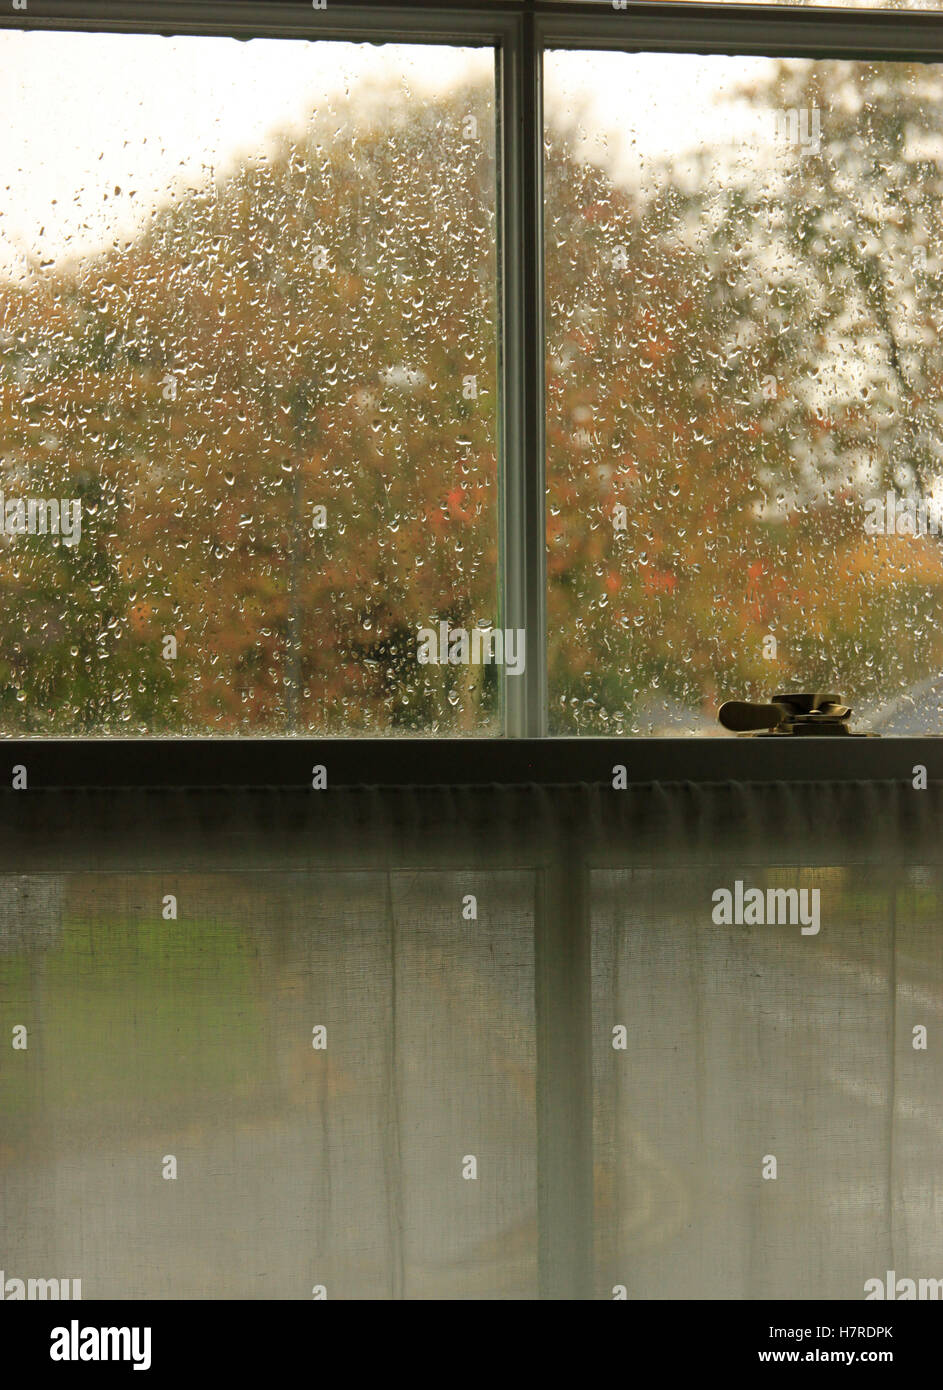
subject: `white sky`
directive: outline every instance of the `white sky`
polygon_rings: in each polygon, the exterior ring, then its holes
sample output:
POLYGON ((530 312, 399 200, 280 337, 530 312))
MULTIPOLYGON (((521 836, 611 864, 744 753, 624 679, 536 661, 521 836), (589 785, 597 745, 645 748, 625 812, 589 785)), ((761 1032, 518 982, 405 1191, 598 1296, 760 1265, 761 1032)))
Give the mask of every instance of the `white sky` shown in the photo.
MULTIPOLYGON (((300 124, 314 106, 326 107, 365 80, 390 85, 423 98, 471 76, 490 76, 494 57, 489 50, 360 45, 290 40, 51 33, 6 31, 0 32, 0 271, 24 270, 24 250, 41 263, 89 250, 112 238, 130 236, 176 184, 201 182, 263 143, 271 131, 300 124)), ((589 101, 589 127, 612 134, 596 141, 597 153, 630 179, 640 157, 745 137, 756 113, 719 100, 739 82, 766 69, 769 60, 666 55, 552 54, 547 61, 547 105, 579 110, 589 101)))
POLYGON ((575 52, 550 53, 545 60, 545 86, 548 111, 558 107, 567 113, 586 109, 585 128, 595 136, 587 141, 587 153, 595 146, 597 156, 611 165, 613 172, 630 181, 647 158, 727 145, 760 147, 769 137, 761 112, 735 94, 747 82, 756 82, 774 69, 775 63, 767 58, 649 53, 642 54, 575 52))

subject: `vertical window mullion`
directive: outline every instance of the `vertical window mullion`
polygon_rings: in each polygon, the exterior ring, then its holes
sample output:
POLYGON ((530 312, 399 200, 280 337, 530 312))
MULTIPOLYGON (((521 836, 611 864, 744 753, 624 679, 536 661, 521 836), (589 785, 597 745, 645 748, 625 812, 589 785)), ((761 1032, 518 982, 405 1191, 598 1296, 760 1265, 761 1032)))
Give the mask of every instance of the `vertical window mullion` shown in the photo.
POLYGON ((504 667, 504 732, 511 737, 537 738, 547 731, 544 401, 545 396, 543 266, 542 93, 541 50, 537 42, 533 15, 522 15, 499 53, 498 89, 501 109, 500 223, 501 387, 501 466, 502 488, 501 531, 502 625, 524 631, 526 659, 523 673, 511 676, 504 667))

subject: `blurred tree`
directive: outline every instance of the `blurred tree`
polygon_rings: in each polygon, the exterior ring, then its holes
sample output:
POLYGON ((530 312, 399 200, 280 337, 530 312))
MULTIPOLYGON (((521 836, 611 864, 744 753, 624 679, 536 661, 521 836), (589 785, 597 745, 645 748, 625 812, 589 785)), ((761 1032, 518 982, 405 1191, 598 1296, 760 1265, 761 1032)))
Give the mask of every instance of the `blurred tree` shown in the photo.
POLYGON ((770 80, 745 93, 760 111, 822 112, 818 153, 776 143, 772 118, 765 149, 702 150, 692 160, 664 161, 647 171, 645 196, 614 187, 604 171, 574 158, 575 130, 556 137, 548 160, 551 534, 550 639, 552 722, 555 731, 650 731, 671 707, 686 728, 730 693, 768 695, 776 686, 838 687, 852 699, 888 695, 943 662, 943 643, 934 623, 943 587, 940 545, 933 539, 864 534, 864 501, 893 483, 930 492, 939 478, 939 223, 943 89, 938 71, 917 65, 783 62, 770 80))
MULTIPOLYGON (((472 86, 426 104, 360 91, 212 183, 174 199, 132 240, 67 268, 35 266, 26 284, 0 284, 0 447, 5 495, 83 498, 83 540, 74 550, 40 537, 0 537, 0 719, 5 732, 495 731, 499 702, 494 670, 416 665, 418 627, 497 622, 497 286, 492 91, 472 86)), ((864 535, 863 499, 887 486, 933 488, 939 475, 942 88, 937 70, 919 66, 791 62, 746 94, 756 108, 822 111, 820 151, 702 152, 694 165, 663 159, 637 194, 583 154, 574 123, 555 122, 547 143, 549 629, 553 730, 648 731, 661 699, 689 722, 731 692, 765 694, 779 684, 836 685, 851 698, 893 692, 943 661, 935 620, 943 578, 937 541, 864 535)))
MULTIPOLYGON (((89 721, 150 731, 488 728, 498 712, 494 671, 416 666, 416 630, 430 622, 497 623, 496 360, 493 113, 490 92, 475 89, 424 109, 406 101, 375 116, 331 112, 302 136, 286 136, 213 187, 174 201, 126 250, 113 250, 67 273, 38 275, 27 293, 5 296, 0 436, 5 454, 24 460, 43 429, 55 429, 54 462, 30 485, 68 496, 87 477, 110 503, 90 539, 102 583, 62 576, 63 552, 37 537, 6 605, 7 652, 20 624, 48 667, 66 672, 54 704, 35 659, 10 666, 14 727, 88 728, 89 721), (85 646, 87 624, 113 633, 95 675, 111 700, 90 706, 69 671, 68 650, 85 646), (63 595, 56 619, 34 600, 49 588, 63 595), (160 656, 168 633, 178 640, 175 664, 160 656), (15 364, 30 361, 29 393, 24 395, 15 364)), ((86 540, 71 565, 93 563, 86 540)))

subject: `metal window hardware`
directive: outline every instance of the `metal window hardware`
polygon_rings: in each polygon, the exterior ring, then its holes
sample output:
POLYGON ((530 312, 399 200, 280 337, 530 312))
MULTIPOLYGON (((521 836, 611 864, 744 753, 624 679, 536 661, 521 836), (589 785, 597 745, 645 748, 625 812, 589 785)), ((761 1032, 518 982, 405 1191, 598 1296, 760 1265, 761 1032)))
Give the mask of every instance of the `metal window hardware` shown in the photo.
POLYGON ((784 735, 875 737, 871 734, 852 734, 848 726, 852 710, 835 695, 817 693, 779 692, 768 705, 739 701, 726 701, 719 710, 718 719, 723 727, 735 733, 763 737, 784 735))

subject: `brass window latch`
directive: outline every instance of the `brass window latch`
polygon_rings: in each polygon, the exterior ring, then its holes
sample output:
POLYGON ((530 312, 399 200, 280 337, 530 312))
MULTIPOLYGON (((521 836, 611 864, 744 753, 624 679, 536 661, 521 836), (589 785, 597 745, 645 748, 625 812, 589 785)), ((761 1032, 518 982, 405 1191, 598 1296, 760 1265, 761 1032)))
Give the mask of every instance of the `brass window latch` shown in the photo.
POLYGON ((835 695, 829 694, 789 692, 775 694, 770 704, 762 704, 739 701, 727 701, 719 708, 718 719, 723 727, 738 734, 766 737, 784 735, 873 737, 878 735, 866 733, 853 734, 848 726, 852 710, 835 695))

